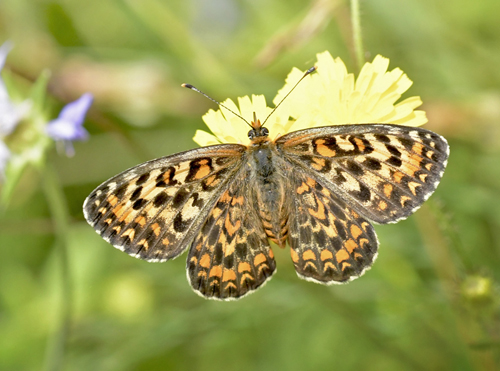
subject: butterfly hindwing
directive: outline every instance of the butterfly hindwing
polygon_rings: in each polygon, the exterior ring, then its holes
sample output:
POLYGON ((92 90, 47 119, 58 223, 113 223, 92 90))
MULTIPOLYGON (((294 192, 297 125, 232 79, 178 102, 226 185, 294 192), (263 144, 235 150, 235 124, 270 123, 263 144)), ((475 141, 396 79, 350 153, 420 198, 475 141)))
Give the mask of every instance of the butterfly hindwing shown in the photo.
POLYGON ((289 241, 293 263, 300 278, 316 282, 326 284, 347 282, 363 274, 365 270, 371 266, 377 254, 378 242, 373 227, 367 220, 360 216, 341 199, 317 180, 297 172, 293 177, 291 194, 292 204, 289 220, 289 241))
POLYGON ((381 124, 360 124, 323 127, 292 132, 276 140, 277 148, 287 160, 314 178, 322 179, 325 187, 331 188, 337 195, 365 217, 377 223, 392 223, 409 216, 434 192, 443 174, 447 161, 449 148, 445 139, 435 133, 420 128, 381 124))
POLYGON ((150 161, 127 170, 103 183, 92 192, 84 203, 84 213, 87 220, 102 237, 117 248, 133 256, 150 261, 162 261, 175 258, 187 248, 198 232, 203 221, 219 197, 225 190, 229 181, 242 164, 242 154, 247 150, 244 146, 227 144, 196 149, 150 161))
POLYGON ((187 264, 188 278, 194 290, 206 298, 224 300, 237 299, 258 288, 266 282, 273 274, 275 270, 275 263, 272 250, 257 211, 248 186, 248 171, 240 171, 207 216, 199 234, 193 242, 188 255, 187 264))

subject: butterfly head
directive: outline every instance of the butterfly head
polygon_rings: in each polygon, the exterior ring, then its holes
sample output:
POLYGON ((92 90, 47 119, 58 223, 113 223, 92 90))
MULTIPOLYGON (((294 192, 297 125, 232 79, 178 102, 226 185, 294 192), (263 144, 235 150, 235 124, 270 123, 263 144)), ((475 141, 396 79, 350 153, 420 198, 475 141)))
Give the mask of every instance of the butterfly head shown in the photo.
POLYGON ((262 126, 261 121, 255 118, 255 112, 254 114, 254 119, 251 124, 252 128, 248 133, 248 136, 250 140, 254 141, 259 138, 263 137, 264 138, 268 137, 269 133, 268 129, 267 128, 262 126))

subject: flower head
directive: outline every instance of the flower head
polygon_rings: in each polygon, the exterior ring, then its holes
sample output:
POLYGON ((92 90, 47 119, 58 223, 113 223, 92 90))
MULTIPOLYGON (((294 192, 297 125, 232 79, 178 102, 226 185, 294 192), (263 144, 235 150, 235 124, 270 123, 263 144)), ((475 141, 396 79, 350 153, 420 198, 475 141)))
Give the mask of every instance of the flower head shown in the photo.
MULTIPOLYGON (((7 163, 12 154, 4 142, 5 138, 12 133, 22 118, 24 118, 28 112, 31 106, 31 102, 29 100, 19 103, 15 103, 11 101, 6 87, 2 79, 0 77, 0 180, 3 180, 7 163)), ((8 41, 0 46, 0 71, 2 70, 8 54, 12 48, 12 43, 8 41)))
MULTIPOLYGON (((413 110, 422 104, 420 97, 411 97, 396 103, 403 93, 412 85, 412 81, 398 68, 388 71, 389 59, 377 55, 372 62, 365 63, 356 80, 352 73, 348 73, 346 66, 340 58, 334 58, 326 51, 317 55, 317 72, 308 76, 298 85, 296 90, 282 103, 287 106, 292 118, 296 120, 291 129, 297 130, 309 127, 342 124, 375 123, 389 123, 410 126, 418 126, 427 122, 425 112, 413 110)), ((287 78, 287 82, 274 99, 275 104, 280 102, 304 73, 294 68, 287 78)))
MULTIPOLYGON (((26 101, 19 104, 13 103, 10 99, 5 85, 2 79, 0 77, 0 138, 9 135, 15 128, 19 122, 27 113, 31 105, 29 101, 26 101)), ((12 48, 12 43, 7 40, 0 48, 0 70, 2 70, 8 54, 12 48)))
MULTIPOLYGON (((427 121, 424 111, 414 110, 423 103, 419 97, 411 97, 397 103, 403 93, 412 85, 412 81, 398 68, 388 71, 389 59, 377 55, 372 62, 364 65, 357 79, 349 72, 340 58, 334 58, 326 51, 317 55, 317 73, 308 75, 284 101, 285 97, 305 73, 294 68, 287 78, 285 86, 279 91, 273 102, 280 107, 269 118, 265 125, 273 138, 297 130, 321 126, 344 124, 375 123, 389 123, 410 126, 424 125, 427 121)), ((211 110, 202 118, 213 133, 197 130, 193 141, 203 146, 222 143, 248 143, 248 127, 240 118, 221 107, 218 111, 211 110)), ((273 110, 266 105, 265 97, 253 95, 251 100, 249 97, 238 98, 239 108, 229 99, 222 104, 244 117, 249 122, 253 121, 253 112, 259 120, 265 120, 273 110)))
POLYGON ((88 133, 83 126, 85 116, 93 101, 93 97, 91 93, 86 93, 77 100, 67 104, 60 113, 57 119, 50 121, 47 125, 46 131, 49 136, 56 141, 64 144, 67 157, 68 156, 74 156, 74 149, 72 145, 72 141, 82 141, 88 139, 88 133))
MULTIPOLYGON (((203 119, 213 134, 198 129, 193 140, 201 146, 224 143, 238 143, 242 144, 249 143, 248 133, 251 128, 238 116, 221 106, 219 110, 215 111, 211 109, 203 117, 203 119)), ((254 116, 262 121, 266 119, 272 111, 272 108, 268 107, 264 95, 252 95, 251 98, 247 96, 238 98, 239 108, 232 100, 228 99, 221 104, 244 118, 249 124, 254 120, 254 116)), ((272 135, 285 134, 288 121, 289 114, 281 110, 277 110, 268 120, 265 125, 269 130, 272 135)))

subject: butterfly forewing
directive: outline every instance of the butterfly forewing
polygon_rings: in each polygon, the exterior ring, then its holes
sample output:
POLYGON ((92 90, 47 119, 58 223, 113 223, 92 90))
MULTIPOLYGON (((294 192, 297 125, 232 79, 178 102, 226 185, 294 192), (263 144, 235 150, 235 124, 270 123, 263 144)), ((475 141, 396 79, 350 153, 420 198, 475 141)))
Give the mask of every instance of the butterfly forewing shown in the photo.
POLYGON ((236 299, 258 288, 270 278, 275 270, 275 262, 269 242, 250 192, 248 181, 249 171, 243 168, 222 195, 206 218, 198 235, 193 242, 188 255, 187 263, 188 277, 192 286, 195 291, 205 297, 225 300, 236 299))
POLYGON ((405 218, 415 211, 435 190, 442 176, 448 157, 448 146, 446 140, 438 135, 425 129, 392 125, 374 124, 364 125, 345 125, 315 128, 290 133, 280 138, 276 142, 278 149, 286 159, 316 180, 320 180, 323 185, 329 188, 354 209, 368 219, 378 223, 391 223, 405 218))
POLYGON ((84 203, 84 213, 87 220, 102 237, 116 247, 134 256, 150 261, 163 261, 176 257, 184 251, 197 234, 204 219, 225 189, 228 182, 242 165, 242 154, 247 150, 245 146, 227 144, 196 149, 150 161, 130 169, 103 183, 92 192, 84 203))

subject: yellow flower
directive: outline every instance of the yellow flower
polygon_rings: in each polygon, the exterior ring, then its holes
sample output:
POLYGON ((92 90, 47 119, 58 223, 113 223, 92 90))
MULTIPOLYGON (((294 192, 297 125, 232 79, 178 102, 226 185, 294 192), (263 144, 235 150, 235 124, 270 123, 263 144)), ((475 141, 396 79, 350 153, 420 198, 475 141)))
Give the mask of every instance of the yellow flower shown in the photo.
MULTIPOLYGON (((210 110, 203 116, 203 119, 213 134, 201 130, 197 130, 193 139, 197 143, 202 146, 224 143, 233 143, 248 144, 250 141, 248 137, 248 133, 251 127, 244 122, 241 118, 221 106, 218 111, 210 110)), ((254 116, 262 122, 267 118, 273 109, 266 105, 266 101, 264 95, 252 95, 252 98, 247 96, 238 98, 239 108, 236 105, 230 98, 221 103, 236 113, 240 115, 250 124, 254 119, 254 116)), ((265 125, 270 132, 273 138, 288 132, 287 129, 289 114, 283 110, 279 109, 269 118, 265 125)))
MULTIPOLYGON (((412 85, 412 81, 398 68, 388 71, 389 60, 377 54, 372 63, 365 63, 357 80, 352 73, 348 73, 346 66, 340 58, 334 58, 326 51, 317 55, 317 72, 306 77, 283 103, 296 121, 290 128, 291 131, 312 127, 341 124, 376 123, 389 123, 410 126, 418 126, 426 123, 427 119, 424 111, 413 110, 422 104, 420 97, 411 97, 396 103, 403 93, 412 85)), ((287 78, 285 86, 280 90, 274 100, 275 104, 279 103, 302 76, 304 72, 294 68, 287 78)))
MULTIPOLYGON (((424 111, 414 109, 422 104, 420 97, 411 97, 396 103, 403 93, 412 85, 412 81, 398 68, 388 71, 389 59, 377 55, 372 63, 365 63, 356 81, 353 73, 348 73, 345 65, 340 58, 333 59, 327 51, 317 55, 317 72, 307 76, 283 102, 265 124, 272 139, 292 131, 314 127, 341 124, 376 123, 390 123, 409 126, 418 126, 428 122, 424 111)), ((198 129, 193 140, 201 146, 225 143, 249 144, 249 140, 247 135, 250 128, 243 120, 221 106, 218 111, 210 110, 202 117, 213 134, 198 129)), ((266 103, 264 96, 260 95, 238 98, 239 107, 230 99, 221 103, 243 117, 249 123, 254 120, 254 114, 262 123, 273 110, 266 103)), ((305 73, 295 68, 287 77, 285 86, 279 91, 273 102, 277 105, 300 79, 305 73)))

